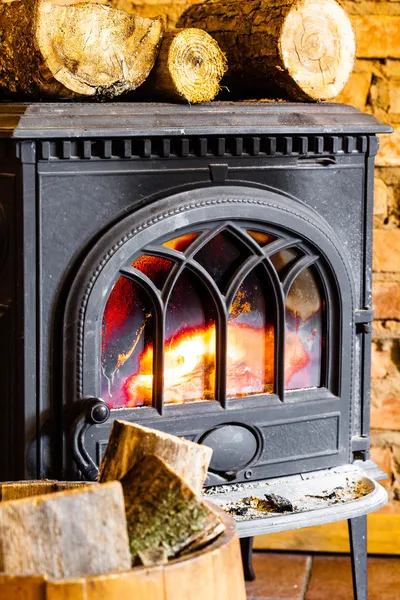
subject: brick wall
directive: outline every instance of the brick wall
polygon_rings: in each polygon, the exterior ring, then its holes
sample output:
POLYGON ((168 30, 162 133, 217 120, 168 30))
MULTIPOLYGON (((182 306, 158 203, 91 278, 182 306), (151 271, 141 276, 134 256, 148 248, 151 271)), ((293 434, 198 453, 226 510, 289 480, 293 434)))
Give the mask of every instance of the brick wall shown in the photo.
MULTIPOLYGON (((393 125, 395 132, 390 136, 381 136, 381 148, 376 161, 375 199, 374 222, 375 227, 374 244, 374 305, 375 313, 372 372, 372 456, 390 476, 387 486, 391 499, 400 502, 400 226, 400 1, 358 0, 343 0, 342 5, 351 17, 357 38, 357 58, 353 74, 338 100, 373 114, 378 118, 393 125)), ((182 12, 191 4, 200 0, 122 0, 118 0, 119 5, 128 2, 131 9, 145 16, 164 15, 169 27, 173 27, 182 12)))
POLYGON ((396 1, 344 0, 342 4, 351 16, 357 38, 357 58, 353 74, 338 100, 355 106, 392 125, 395 131, 392 136, 381 136, 381 148, 377 156, 375 177, 373 292, 375 319, 373 330, 372 369, 372 456, 389 475, 387 486, 390 497, 395 504, 400 500, 400 2, 396 1))

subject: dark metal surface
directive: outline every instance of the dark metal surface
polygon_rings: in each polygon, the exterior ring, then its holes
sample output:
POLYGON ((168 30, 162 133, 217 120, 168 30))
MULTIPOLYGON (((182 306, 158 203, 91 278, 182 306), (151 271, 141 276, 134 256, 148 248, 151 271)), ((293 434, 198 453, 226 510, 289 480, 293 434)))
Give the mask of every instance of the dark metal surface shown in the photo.
POLYGON ((348 520, 352 569, 354 600, 367 600, 368 596, 367 556, 367 516, 366 515, 348 520))
POLYGON ((92 425, 98 425, 106 422, 110 415, 110 410, 106 403, 99 398, 85 398, 82 402, 82 408, 81 412, 75 420, 71 430, 71 445, 73 458, 80 473, 85 480, 92 481, 96 481, 99 473, 98 465, 94 461, 92 456, 88 453, 85 443, 85 437, 88 430, 92 425))
MULTIPOLYGON (((224 377, 218 376, 221 404, 173 407, 145 409, 140 418, 134 410, 115 410, 104 424, 90 424, 85 431, 85 447, 96 466, 101 457, 113 419, 120 417, 134 419, 195 440, 219 426, 233 422, 258 428, 264 474, 275 476, 342 464, 362 453, 367 456, 369 441, 369 343, 366 314, 371 310, 371 236, 373 164, 378 145, 375 133, 391 129, 352 108, 334 104, 310 104, 219 103, 198 107, 164 105, 63 103, 30 105, 0 104, 0 204, 0 353, 5 359, 0 362, 1 450, 0 478, 74 477, 69 431, 85 396, 98 397, 99 333, 96 323, 107 294, 129 256, 174 229, 214 220, 255 221, 278 228, 307 249, 307 257, 316 256, 315 268, 321 264, 332 311, 328 340, 331 358, 324 366, 325 388, 286 397, 281 382, 267 407, 263 398, 240 399, 235 407, 223 398, 224 377), (130 233, 143 222, 149 223, 137 236, 130 233), (123 251, 114 252, 116 242, 123 251)), ((240 476, 247 480, 259 476, 257 464, 244 468, 240 476)))
POLYGON ((240 541, 241 552, 242 560, 244 575, 246 581, 254 581, 256 577, 253 569, 252 556, 253 549, 253 545, 254 537, 249 537, 247 538, 241 538, 240 541))
MULTIPOLYGON (((350 421, 349 415, 352 396, 353 362, 348 352, 354 340, 354 320, 355 292, 350 267, 334 232, 317 212, 271 190, 251 188, 242 185, 206 188, 183 192, 158 201, 122 219, 95 244, 73 282, 66 305, 64 330, 68 332, 68 322, 76 325, 64 339, 65 375, 64 406, 73 398, 100 395, 100 351, 102 316, 108 296, 120 272, 145 286, 160 312, 157 328, 164 322, 163 315, 172 284, 184 266, 196 272, 213 297, 217 311, 217 328, 224 332, 217 346, 217 381, 215 402, 163 406, 162 391, 163 372, 159 362, 154 365, 156 389, 152 408, 120 409, 112 411, 109 422, 93 430, 88 444, 92 455, 101 456, 114 418, 123 418, 198 441, 215 428, 234 423, 256 431, 258 447, 251 464, 233 466, 229 474, 211 472, 207 483, 211 485, 234 479, 243 482, 250 467, 254 479, 282 475, 342 464, 349 460, 350 421), (265 281, 270 281, 271 297, 275 298, 275 369, 276 385, 273 393, 244 398, 227 399, 225 389, 227 313, 227 299, 232 298, 254 261, 265 266, 265 281), (292 279, 294 271, 301 272, 310 262, 314 263, 326 297, 325 366, 320 388, 303 389, 285 393, 283 367, 284 354, 283 333, 287 278, 292 279), (231 231, 253 254, 234 275, 228 285, 226 299, 206 271, 193 257, 217 231, 231 231), (141 251, 175 259, 177 263, 161 292, 143 274, 128 266, 141 251), (269 258, 282 245, 300 247, 304 256, 290 269, 281 282, 269 258), (205 231, 185 253, 175 252, 161 246, 166 237, 200 230, 205 231), (243 230, 252 225, 283 238, 262 250, 243 230)), ((161 345, 157 357, 162 356, 164 335, 160 329, 155 343, 161 345)))
POLYGON ((353 107, 337 104, 321 103, 317 104, 242 102, 215 102, 196 106, 153 103, 66 103, 16 104, 0 103, 0 136, 37 139, 61 137, 71 138, 80 137, 148 135, 161 136, 219 134, 292 134, 295 130, 299 134, 321 133, 326 134, 382 133, 392 131, 391 127, 378 122, 373 116, 362 113, 353 107))

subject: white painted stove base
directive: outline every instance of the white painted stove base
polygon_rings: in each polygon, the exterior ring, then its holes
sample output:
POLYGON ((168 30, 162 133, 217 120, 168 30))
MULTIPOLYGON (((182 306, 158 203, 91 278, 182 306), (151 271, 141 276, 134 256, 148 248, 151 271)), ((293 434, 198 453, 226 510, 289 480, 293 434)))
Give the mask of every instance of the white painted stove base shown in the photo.
POLYGON ((294 504, 299 504, 300 498, 303 506, 299 512, 265 515, 258 519, 244 520, 237 521, 237 530, 240 538, 246 538, 276 532, 324 524, 337 521, 353 519, 365 515, 378 509, 386 504, 388 498, 385 489, 375 481, 366 475, 364 471, 357 466, 350 464, 337 468, 284 478, 263 481, 257 483, 258 487, 248 487, 244 483, 244 489, 223 493, 217 493, 210 496, 206 495, 206 499, 219 505, 240 499, 247 495, 256 496, 262 498, 267 493, 275 493, 289 499, 294 504), (350 481, 361 481, 371 490, 365 496, 352 500, 333 504, 329 506, 319 507, 324 502, 306 501, 303 499, 313 494, 323 494, 324 489, 333 489, 340 486, 345 487, 350 481))

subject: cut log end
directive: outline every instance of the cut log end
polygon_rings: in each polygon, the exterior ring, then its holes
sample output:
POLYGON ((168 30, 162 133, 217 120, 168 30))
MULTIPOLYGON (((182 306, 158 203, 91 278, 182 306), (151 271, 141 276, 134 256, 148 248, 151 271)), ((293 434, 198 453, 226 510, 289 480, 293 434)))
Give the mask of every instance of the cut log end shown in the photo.
POLYGON ((344 87, 353 68, 355 56, 355 36, 349 19, 344 10, 333 0, 304 0, 294 5, 287 15, 283 25, 280 40, 280 52, 283 63, 289 74, 307 97, 316 100, 330 100, 336 97, 344 87))
MULTIPOLYGON (((44 61, 40 76, 43 81, 43 73, 47 73, 50 84, 52 78, 74 93, 87 96, 100 96, 111 97, 137 88, 147 77, 155 62, 164 29, 164 24, 162 18, 148 19, 111 8, 103 5, 90 2, 72 5, 49 0, 41 0, 38 4, 37 14, 36 43, 44 61)), ((43 87, 42 80, 39 87, 43 87)))
POLYGON ((146 455, 153 454, 165 460, 175 471, 181 477, 199 494, 205 481, 212 453, 211 449, 204 445, 197 444, 160 431, 153 430, 134 423, 116 420, 113 424, 111 431, 108 445, 100 467, 100 481, 120 480, 137 464, 141 462, 146 455))
POLYGON ((197 27, 203 29, 213 36, 227 56, 229 68, 225 81, 232 98, 280 98, 293 101, 330 100, 337 96, 345 85, 354 63, 355 49, 355 36, 348 16, 335 0, 237 0, 217 0, 192 5, 181 17, 178 23, 179 27, 197 27))
POLYGON ((164 92, 172 99, 178 99, 194 103, 212 101, 218 93, 220 88, 220 82, 227 69, 227 62, 224 54, 215 40, 203 30, 195 28, 189 28, 173 32, 166 41, 168 47, 166 64, 161 68, 167 68, 171 81, 170 89, 164 92))

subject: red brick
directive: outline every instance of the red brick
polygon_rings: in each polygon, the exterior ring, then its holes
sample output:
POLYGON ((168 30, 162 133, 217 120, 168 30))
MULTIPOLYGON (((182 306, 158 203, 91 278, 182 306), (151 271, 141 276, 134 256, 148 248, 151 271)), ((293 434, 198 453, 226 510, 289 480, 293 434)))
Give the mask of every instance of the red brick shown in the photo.
MULTIPOLYGON (((353 598, 350 557, 337 557, 317 556, 313 560, 311 576, 305 600, 350 600, 353 598)), ((400 600, 400 558, 380 558, 370 557, 368 563, 368 600, 400 600)))
POLYGON ((375 176, 374 187, 374 215, 379 216, 386 216, 387 212, 388 198, 388 190, 387 186, 383 180, 375 176))
POLYGON ((373 400, 371 407, 371 427, 377 429, 400 430, 400 391, 398 388, 397 382, 385 382, 385 388, 393 388, 385 395, 385 389, 379 389, 379 386, 374 385, 372 386, 373 400))
POLYGON ((256 576, 256 581, 246 583, 247 599, 251 600, 252 598, 274 600, 303 600, 307 580, 311 561, 310 557, 302 555, 288 554, 276 554, 264 552, 262 553, 253 553, 253 564, 256 576))
POLYGON ((400 338, 400 321, 391 320, 381 321, 375 320, 373 324, 373 340, 384 340, 396 338, 400 338))
POLYGON ((389 319, 400 320, 400 282, 392 281, 388 282, 374 282, 373 287, 373 305, 375 317, 377 319, 384 320, 389 319))
POLYGON ((380 481, 380 484, 387 488, 390 488, 392 483, 392 477, 393 473, 392 469, 393 459, 392 453, 390 448, 381 448, 371 446, 371 459, 376 462, 381 469, 388 475, 388 479, 380 481))
POLYGON ((400 47, 399 43, 400 33, 400 17, 396 16, 380 15, 365 15, 361 16, 352 16, 351 20, 355 30, 357 43, 357 57, 362 58, 400 58, 400 47))
POLYGON ((400 166, 400 127, 395 125, 393 134, 385 134, 379 135, 380 141, 380 148, 377 155, 375 163, 377 167, 396 167, 400 166))
POLYGON ((378 343, 372 343, 371 362, 371 375, 373 379, 383 379, 387 375, 392 363, 390 353, 391 355, 392 345, 389 341, 378 343))
POLYGON ((384 230, 386 229, 375 230, 374 234, 373 270, 376 272, 400 272, 400 228, 384 230))
POLYGON ((372 77, 372 72, 353 72, 341 93, 336 99, 335 101, 354 106, 360 110, 365 110, 372 77))

